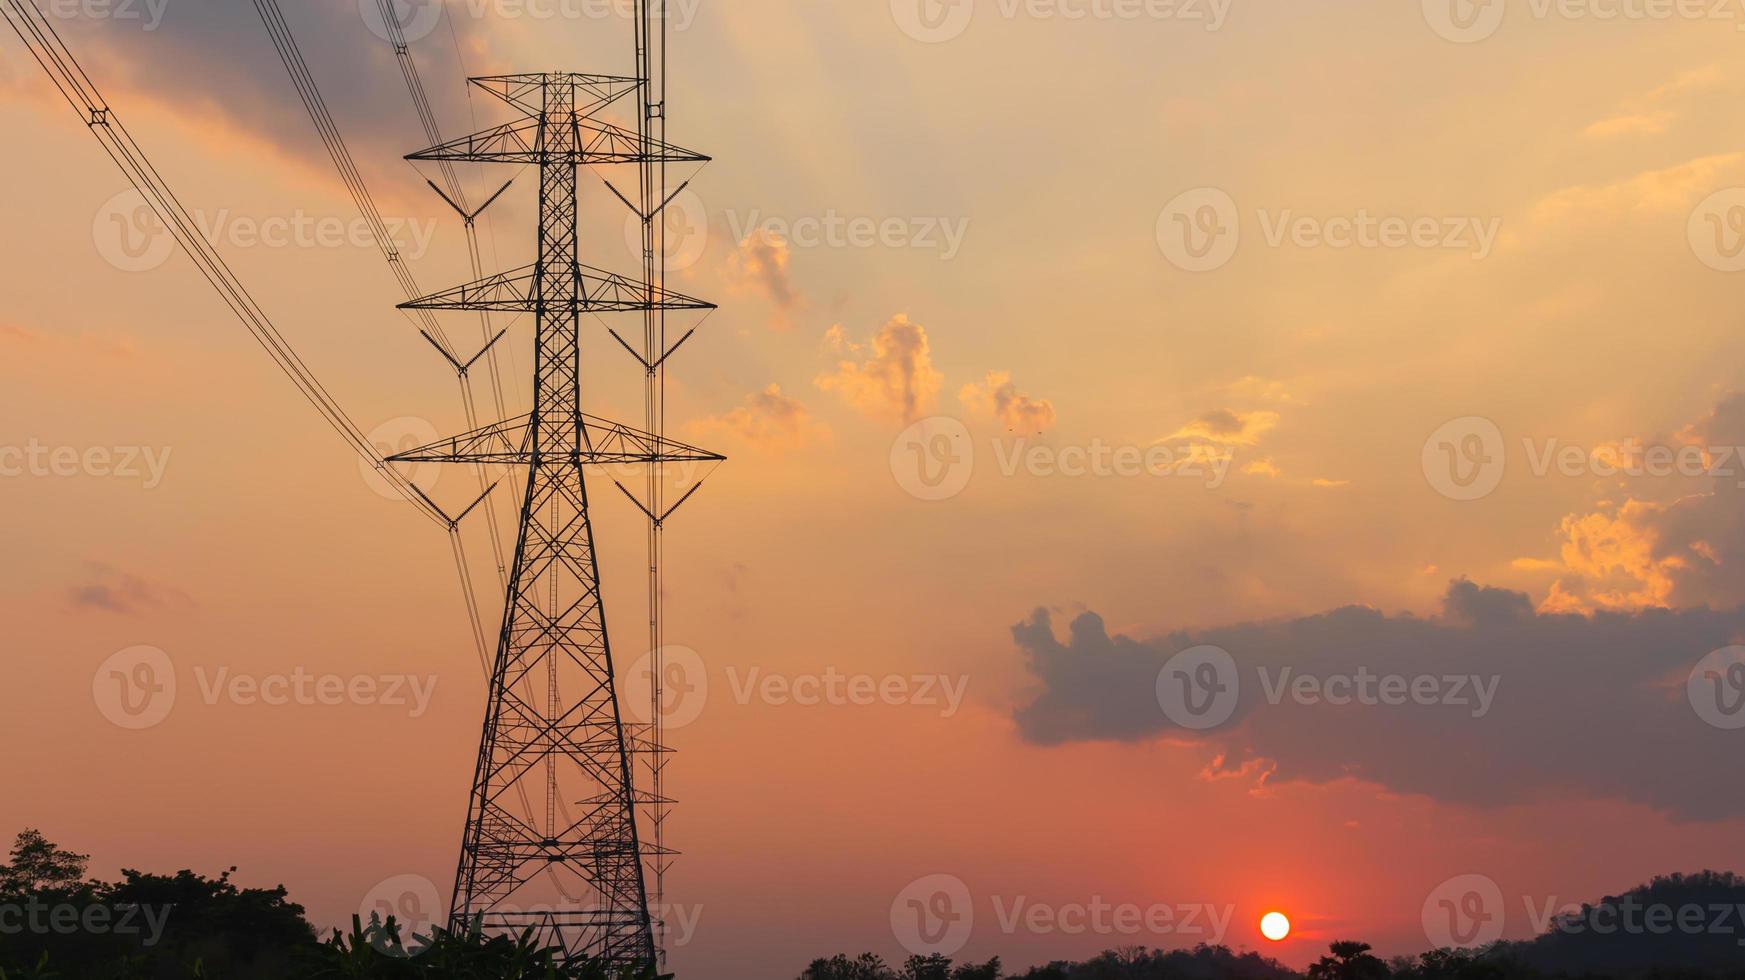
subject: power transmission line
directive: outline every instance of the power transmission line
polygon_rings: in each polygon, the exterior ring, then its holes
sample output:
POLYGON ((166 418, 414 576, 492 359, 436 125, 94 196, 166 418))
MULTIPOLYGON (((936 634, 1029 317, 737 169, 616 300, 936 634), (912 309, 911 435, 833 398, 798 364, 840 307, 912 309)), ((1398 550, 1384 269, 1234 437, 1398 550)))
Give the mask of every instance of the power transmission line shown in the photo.
POLYGON ((445 514, 428 501, 410 480, 383 461, 368 437, 321 384, 194 221, 33 0, 0 0, 0 11, 55 86, 213 288, 279 368, 326 421, 401 496, 439 524, 450 524, 445 514))

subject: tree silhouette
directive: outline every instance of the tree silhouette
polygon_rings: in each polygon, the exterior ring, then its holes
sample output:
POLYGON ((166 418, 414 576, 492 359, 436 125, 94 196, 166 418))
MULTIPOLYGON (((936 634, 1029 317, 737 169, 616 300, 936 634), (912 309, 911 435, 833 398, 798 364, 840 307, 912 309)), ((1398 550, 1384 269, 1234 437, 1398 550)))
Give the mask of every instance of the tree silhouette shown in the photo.
POLYGON ((1330 943, 1330 956, 1324 956, 1308 968, 1307 975, 1310 980, 1385 980, 1390 974, 1386 964, 1371 953, 1372 947, 1366 943, 1346 940, 1330 943))
POLYGON ((89 857, 60 849, 35 829, 26 829, 17 836, 8 864, 0 866, 0 895, 16 897, 47 892, 69 892, 78 890, 83 884, 89 857))

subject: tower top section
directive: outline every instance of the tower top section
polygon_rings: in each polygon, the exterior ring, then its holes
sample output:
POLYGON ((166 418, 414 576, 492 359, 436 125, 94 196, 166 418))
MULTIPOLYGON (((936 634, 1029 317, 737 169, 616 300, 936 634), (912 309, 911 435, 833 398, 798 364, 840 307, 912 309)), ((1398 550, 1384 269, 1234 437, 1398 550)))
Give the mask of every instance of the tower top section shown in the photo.
MULTIPOLYGON (((459 161, 534 164, 566 162, 578 165, 708 162, 708 156, 649 137, 606 120, 607 108, 644 86, 640 79, 621 76, 562 72, 490 76, 470 79, 474 85, 520 111, 520 119, 408 155, 406 159, 416 161, 459 161), (553 126, 575 131, 556 134, 547 131, 553 126)), ((625 113, 637 126, 640 100, 625 113)))

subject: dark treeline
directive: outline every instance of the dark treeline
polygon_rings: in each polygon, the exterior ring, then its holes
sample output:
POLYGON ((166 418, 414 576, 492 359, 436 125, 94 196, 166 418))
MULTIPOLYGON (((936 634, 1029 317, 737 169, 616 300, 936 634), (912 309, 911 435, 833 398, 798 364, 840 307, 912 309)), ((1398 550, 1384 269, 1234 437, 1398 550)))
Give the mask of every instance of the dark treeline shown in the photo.
MULTIPOLYGON (((530 940, 433 931, 433 936, 403 936, 394 921, 354 922, 351 930, 321 940, 299 905, 288 901, 286 889, 243 889, 230 882, 230 871, 214 879, 183 870, 172 877, 125 870, 121 882, 87 880, 87 856, 60 849, 34 830, 21 833, 0 871, 0 980, 282 980, 286 978, 451 978, 455 980, 606 980, 606 972, 596 964, 559 964, 551 950, 538 948, 530 940)), ((638 975, 613 980, 658 980, 652 966, 638 975)))
POLYGON ((1554 919, 1545 933, 1527 941, 1499 942, 1477 950, 1434 950, 1415 956, 1382 960, 1367 943, 1340 940, 1302 973, 1253 952, 1236 952, 1221 945, 1167 951, 1125 946, 1084 962, 1057 962, 1020 972, 1003 972, 1000 960, 960 965, 942 956, 914 957, 894 967, 871 954, 815 960, 798 980, 1745 980, 1745 878, 1729 873, 1706 871, 1696 874, 1663 876, 1618 896, 1609 896, 1554 919))

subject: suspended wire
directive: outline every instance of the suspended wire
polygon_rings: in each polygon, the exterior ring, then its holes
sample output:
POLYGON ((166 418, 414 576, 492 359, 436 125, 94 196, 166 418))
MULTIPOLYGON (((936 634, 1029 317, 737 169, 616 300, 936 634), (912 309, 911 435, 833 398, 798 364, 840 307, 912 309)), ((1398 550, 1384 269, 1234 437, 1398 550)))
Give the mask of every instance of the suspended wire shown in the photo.
MULTIPOLYGON (((409 301, 421 298, 424 294, 406 264, 336 125, 276 0, 255 0, 254 4, 311 120, 341 179, 370 228, 378 246, 409 301)), ((459 358, 436 319, 429 310, 415 310, 410 313, 450 358, 459 358)))
POLYGON ((301 393, 351 448, 370 463, 393 489, 433 520, 446 525, 448 520, 420 494, 405 476, 386 464, 367 436, 314 375, 206 237, 117 116, 33 0, 0 0, 0 11, 69 105, 79 113, 91 132, 227 306, 301 393))
MULTIPOLYGON (((411 300, 423 294, 389 237, 380 212, 328 108, 277 0, 254 0, 256 8, 314 126, 357 207, 371 227, 387 262, 411 300)), ((482 652, 485 646, 481 607, 468 566, 460 565, 459 576, 471 630, 482 652)), ((499 576, 507 582, 494 504, 489 497, 489 479, 482 465, 474 468, 486 500, 488 524, 499 576)), ((459 360, 430 310, 420 310, 425 336, 444 350, 452 364, 459 360)), ((479 429, 480 424, 465 369, 457 369, 461 400, 469 432, 479 429)), ((434 132, 434 120, 414 70, 408 82, 414 86, 415 102, 429 132, 434 132)), ((451 526, 450 535, 458 558, 463 557, 458 529, 451 526)), ((396 35, 401 28, 391 9, 382 12, 396 35)), ((403 74, 410 61, 402 43, 395 46, 402 52, 403 74)), ((490 672, 489 659, 482 654, 482 663, 488 679, 490 672)))
MULTIPOLYGON (((441 146, 445 140, 392 0, 377 0, 378 10, 396 56, 396 60, 429 146, 441 146)), ((474 282, 484 277, 474 220, 476 216, 452 160, 437 161, 449 201, 462 216, 474 282)), ((509 418, 504 398, 500 364, 493 338, 492 319, 489 311, 480 311, 481 339, 485 346, 487 377, 497 420, 509 418)), ((489 533, 500 586, 507 590, 508 575, 501 532, 494 501, 486 502, 489 533)), ((480 424, 472 406, 468 377, 460 378, 467 403, 469 429, 476 430, 480 424)), ((480 466, 477 475, 482 487, 489 478, 480 466)))

